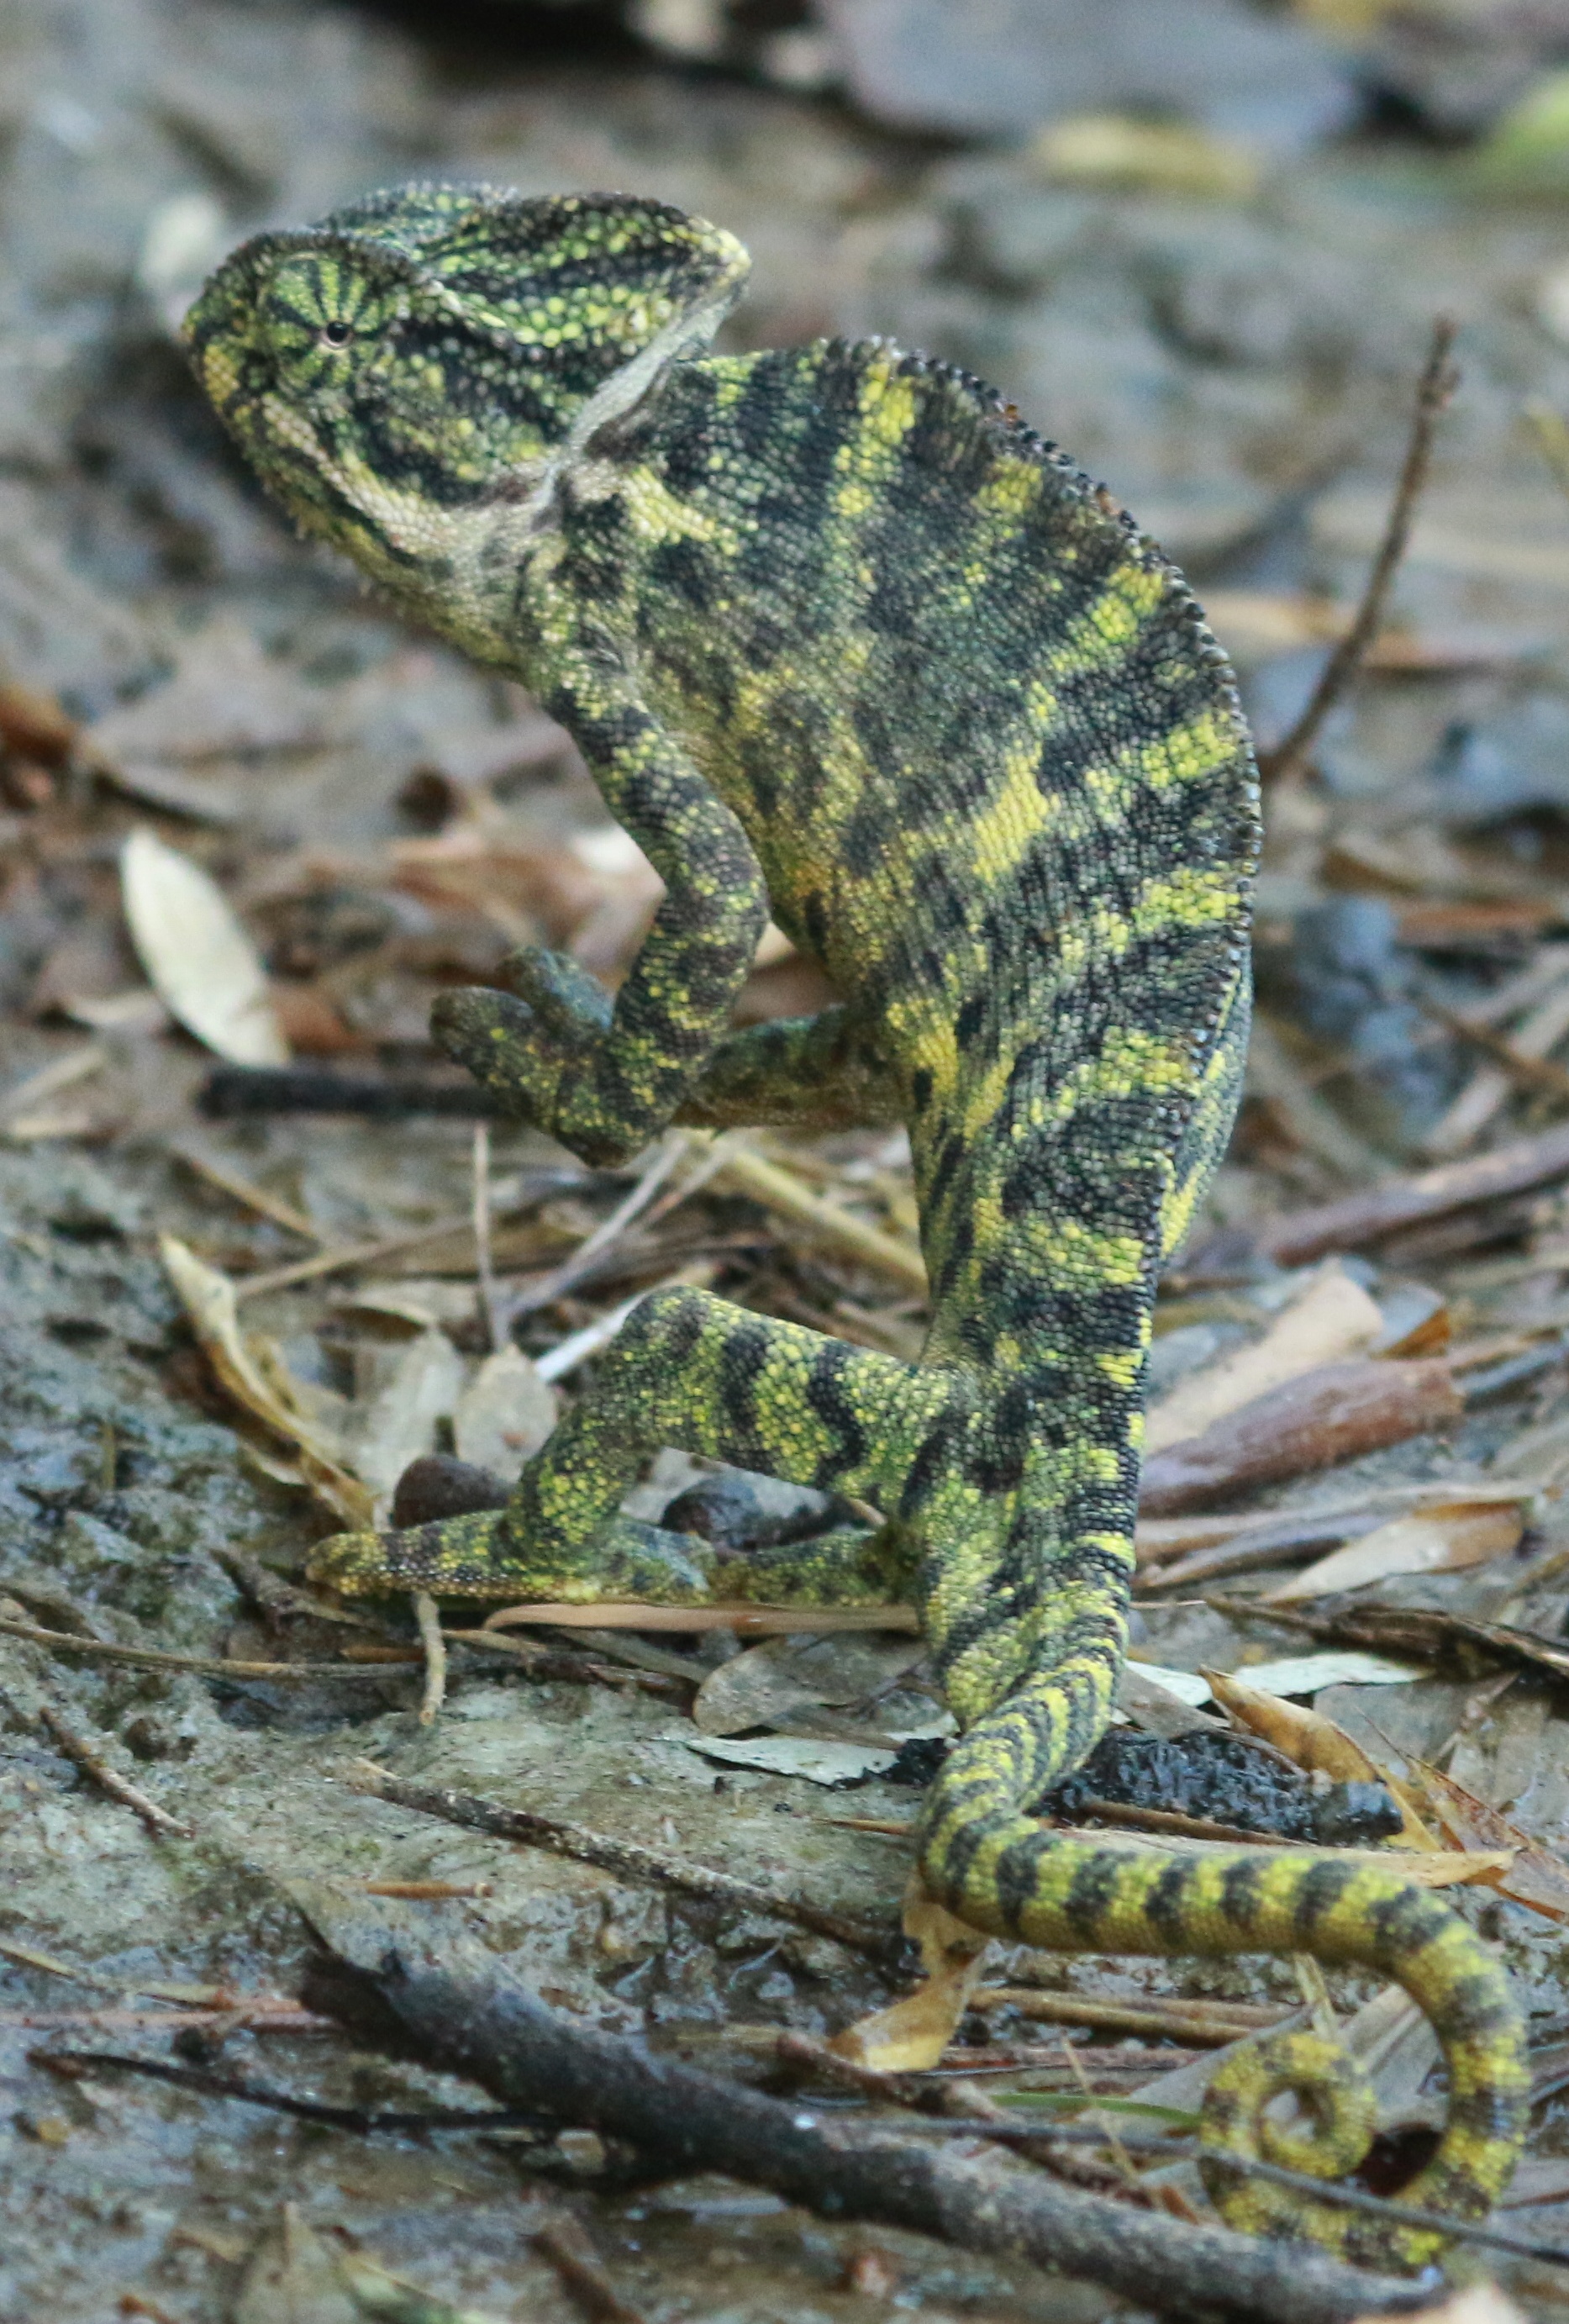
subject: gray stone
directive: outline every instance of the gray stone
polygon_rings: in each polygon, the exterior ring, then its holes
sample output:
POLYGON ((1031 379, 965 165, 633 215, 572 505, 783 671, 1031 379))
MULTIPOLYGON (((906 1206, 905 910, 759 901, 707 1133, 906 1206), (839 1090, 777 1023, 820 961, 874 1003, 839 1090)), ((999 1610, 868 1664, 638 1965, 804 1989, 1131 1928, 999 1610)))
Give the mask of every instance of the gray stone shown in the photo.
POLYGON ((941 0, 826 0, 826 14, 843 47, 852 95, 865 110, 900 125, 975 134, 1024 134, 1048 120, 1075 114, 1114 111, 1183 115, 1210 128, 1276 151, 1297 150, 1346 124, 1357 103, 1351 76, 1327 46, 1302 23, 1260 14, 1236 0, 972 0, 960 10, 941 0))

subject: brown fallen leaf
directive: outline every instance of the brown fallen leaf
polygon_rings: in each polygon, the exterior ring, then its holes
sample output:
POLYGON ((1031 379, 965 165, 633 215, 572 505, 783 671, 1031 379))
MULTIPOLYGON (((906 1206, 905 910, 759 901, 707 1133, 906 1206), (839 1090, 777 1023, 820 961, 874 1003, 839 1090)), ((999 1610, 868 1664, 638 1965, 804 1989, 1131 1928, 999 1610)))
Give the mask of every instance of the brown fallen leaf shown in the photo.
POLYGON ((929 2070, 937 2066, 957 2029, 977 1982, 982 1960, 991 1940, 955 1919, 927 1894, 913 1874, 905 1896, 902 1919, 905 1934, 919 1945, 925 1977, 919 1987, 899 2001, 841 2030, 826 2045, 835 2055, 887 2072, 929 2070))
POLYGON ((1224 1416, 1202 1434, 1158 1452, 1145 1465, 1140 1508, 1148 1516, 1176 1514, 1252 1488, 1330 1466, 1455 1422, 1464 1406, 1443 1359, 1398 1360, 1355 1359, 1319 1367, 1224 1416))
POLYGON ((1396 1574, 1464 1570, 1515 1550, 1524 1532, 1524 1519, 1519 1504, 1457 1500, 1399 1516, 1328 1554, 1265 1593, 1270 1600, 1285 1600, 1358 1588, 1396 1574))
POLYGON ((1200 1435, 1218 1420, 1287 1382, 1327 1363, 1365 1351, 1384 1330, 1383 1314, 1366 1290, 1351 1277, 1337 1259, 1321 1268, 1278 1314, 1262 1338, 1192 1372, 1149 1409, 1144 1441, 1147 1460, 1168 1446, 1200 1435))
POLYGON ((1497 1810, 1426 1762, 1410 1759, 1408 1779, 1448 1836, 1465 1850, 1504 1854, 1503 1865, 1481 1877, 1502 1895, 1555 1922, 1569 1922, 1569 1866, 1553 1851, 1536 1841, 1497 1810))
POLYGON ((226 1389, 272 1434, 293 1448, 302 1479, 349 1530, 360 1530, 373 1523, 373 1496, 367 1488, 340 1463, 336 1451, 302 1411, 287 1400, 275 1374, 270 1379, 239 1328, 235 1286, 230 1278, 205 1263, 180 1240, 167 1234, 159 1238, 162 1261, 205 1354, 226 1389))
POLYGON ((1397 1784, 1339 1725, 1315 1711, 1249 1685, 1238 1675, 1204 1671, 1215 1700, 1235 1723, 1276 1746, 1297 1765, 1310 1772, 1320 1771, 1337 1781, 1383 1784, 1390 1792, 1402 1813, 1401 1839, 1407 1849, 1427 1851, 1438 1849, 1438 1841, 1414 1812, 1397 1784))

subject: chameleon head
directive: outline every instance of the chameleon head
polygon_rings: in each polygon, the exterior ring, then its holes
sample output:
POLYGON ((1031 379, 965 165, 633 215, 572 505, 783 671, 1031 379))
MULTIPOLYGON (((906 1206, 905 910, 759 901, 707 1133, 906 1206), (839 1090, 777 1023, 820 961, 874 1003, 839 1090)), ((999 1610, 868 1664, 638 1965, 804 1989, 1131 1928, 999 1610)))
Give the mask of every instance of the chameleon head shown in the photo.
POLYGON ((498 512, 540 511, 557 474, 603 425, 635 405, 670 359, 706 343, 737 294, 749 264, 743 246, 723 230, 658 203, 606 194, 526 198, 482 186, 413 186, 373 196, 305 231, 263 234, 239 247, 208 281, 183 327, 198 376, 222 419, 266 483, 305 528, 329 540, 399 593, 450 596, 498 512))

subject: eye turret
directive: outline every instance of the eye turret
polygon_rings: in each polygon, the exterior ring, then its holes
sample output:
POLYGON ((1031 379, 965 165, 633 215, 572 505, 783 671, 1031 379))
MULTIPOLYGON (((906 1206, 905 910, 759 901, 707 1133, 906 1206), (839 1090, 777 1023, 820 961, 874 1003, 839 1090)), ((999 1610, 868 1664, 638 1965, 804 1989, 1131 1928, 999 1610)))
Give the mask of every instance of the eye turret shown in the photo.
POLYGON ((275 367, 278 383, 289 394, 318 396, 325 390, 346 387, 364 370, 366 360, 396 318, 400 303, 392 286, 376 282, 364 268, 332 252, 300 252, 272 268, 259 304, 260 334, 275 367))

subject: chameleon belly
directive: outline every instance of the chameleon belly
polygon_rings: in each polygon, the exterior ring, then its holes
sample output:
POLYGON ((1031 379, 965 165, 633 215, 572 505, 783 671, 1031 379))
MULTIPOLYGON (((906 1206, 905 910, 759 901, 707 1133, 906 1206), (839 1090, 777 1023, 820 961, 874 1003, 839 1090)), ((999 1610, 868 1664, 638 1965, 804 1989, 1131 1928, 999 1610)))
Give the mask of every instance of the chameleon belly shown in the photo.
MULTIPOLYGON (((700 1542, 622 1519, 617 1506, 647 1453, 665 1443, 866 1499, 887 1522, 759 1557, 742 1571, 752 1595, 781 1603, 910 1597, 963 1735, 926 1803, 919 1856, 928 1886, 973 1925, 1054 1949, 1209 1953, 1304 1951, 1371 1966, 1416 1994, 1445 2043, 1453 2094, 1442 2147, 1405 2200, 1466 2218, 1487 2210, 1514 2164, 1527 2091, 1519 2018, 1504 1974, 1459 1915, 1375 1862, 1243 1849, 1192 1859, 1058 1840, 1029 1810, 1103 1731, 1124 1648, 1150 1316, 1158 1265, 1184 1233, 1229 1134, 1246 1042, 1248 893, 1258 839, 1253 763, 1229 672, 1177 573, 1111 502, 974 380, 880 342, 721 358, 699 352, 744 273, 744 253, 723 232, 651 203, 417 187, 243 249, 213 279, 187 325, 198 371, 230 428, 294 512, 480 661, 517 675, 572 732, 610 803, 666 879, 667 902, 614 1006, 569 961, 530 952, 509 964, 510 990, 444 995, 438 1037, 514 1109, 593 1160, 632 1154, 669 1121, 908 1122, 934 1306, 922 1362, 905 1365, 689 1290, 649 1297, 502 1512, 324 1544, 312 1570, 341 1589, 698 1602, 742 1586, 700 1542), (733 1033, 727 1020, 770 907, 844 996, 817 1019, 733 1033)), ((1313 2237, 1370 2264, 1422 2265, 1444 2242, 1245 2178, 1226 2158, 1258 2152, 1333 2172, 1351 2167, 1367 2113, 1338 2052, 1303 2037, 1252 2051, 1215 2080, 1205 2117, 1210 2188, 1234 2225, 1313 2237), (1310 2095, 1329 2132, 1284 2147, 1262 2109, 1282 2086, 1310 2095)))

